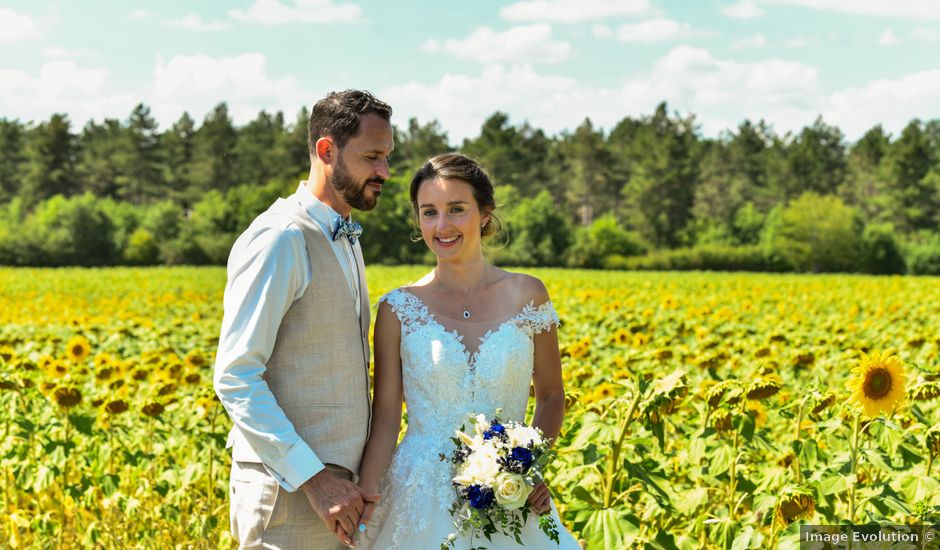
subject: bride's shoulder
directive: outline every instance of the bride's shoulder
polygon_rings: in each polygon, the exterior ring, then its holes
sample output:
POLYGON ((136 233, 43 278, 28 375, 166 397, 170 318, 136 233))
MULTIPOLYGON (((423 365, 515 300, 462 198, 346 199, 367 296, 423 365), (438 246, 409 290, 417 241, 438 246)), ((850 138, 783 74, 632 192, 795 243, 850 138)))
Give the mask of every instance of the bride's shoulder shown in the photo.
POLYGON ((516 273, 504 271, 506 281, 512 295, 517 303, 522 307, 529 304, 533 304, 538 306, 550 301, 548 291, 544 283, 537 277, 523 273, 516 273))

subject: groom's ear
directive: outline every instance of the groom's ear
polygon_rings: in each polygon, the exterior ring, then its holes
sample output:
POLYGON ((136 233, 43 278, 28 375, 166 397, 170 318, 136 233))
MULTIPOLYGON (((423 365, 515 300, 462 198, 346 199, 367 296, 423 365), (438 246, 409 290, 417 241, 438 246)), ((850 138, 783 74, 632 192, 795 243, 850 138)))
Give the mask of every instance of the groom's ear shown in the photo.
POLYGON ((316 154, 320 161, 326 164, 332 164, 334 161, 338 151, 331 137, 321 137, 316 141, 315 148, 316 154))

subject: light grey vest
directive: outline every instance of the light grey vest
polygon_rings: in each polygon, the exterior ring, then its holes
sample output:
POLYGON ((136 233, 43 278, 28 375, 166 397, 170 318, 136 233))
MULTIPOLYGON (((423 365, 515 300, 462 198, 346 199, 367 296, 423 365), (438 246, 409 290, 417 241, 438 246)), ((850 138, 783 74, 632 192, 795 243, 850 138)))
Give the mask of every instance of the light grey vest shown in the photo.
POLYGON ((368 293, 365 282, 360 245, 353 246, 357 266, 361 308, 357 317, 355 301, 341 267, 326 235, 301 207, 292 205, 286 214, 302 231, 312 268, 311 283, 301 298, 292 304, 281 321, 274 348, 263 377, 277 401, 301 438, 307 443, 322 462, 335 464, 357 473, 369 431, 371 408, 369 394, 369 346, 368 333, 370 322, 368 293))

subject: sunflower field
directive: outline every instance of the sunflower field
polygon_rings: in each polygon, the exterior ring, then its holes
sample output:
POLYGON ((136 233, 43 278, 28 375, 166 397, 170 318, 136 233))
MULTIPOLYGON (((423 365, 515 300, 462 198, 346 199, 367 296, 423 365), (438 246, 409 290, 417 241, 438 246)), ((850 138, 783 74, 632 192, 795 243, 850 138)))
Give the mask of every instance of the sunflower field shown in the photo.
MULTIPOLYGON (((928 525, 940 523, 940 278, 676 273, 624 273, 541 269, 528 271, 545 280, 562 321, 559 333, 567 395, 566 420, 548 480, 565 523, 588 548, 737 548, 798 547, 799 524, 878 523, 928 525)), ((225 272, 220 268, 89 269, 0 269, 0 546, 15 548, 235 548, 228 531, 228 452, 223 448, 230 423, 211 389, 212 367, 218 337, 225 272)), ((370 267, 367 274, 373 303, 386 291, 420 277, 427 267, 370 267)))

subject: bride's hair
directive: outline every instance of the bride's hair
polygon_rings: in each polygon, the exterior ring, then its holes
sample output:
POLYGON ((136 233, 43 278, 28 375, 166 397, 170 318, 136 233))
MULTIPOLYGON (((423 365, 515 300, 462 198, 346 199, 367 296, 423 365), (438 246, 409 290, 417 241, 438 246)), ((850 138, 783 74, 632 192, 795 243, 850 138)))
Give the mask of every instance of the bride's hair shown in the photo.
POLYGON ((496 205, 494 194, 494 187, 488 174, 482 166, 475 160, 465 155, 457 153, 446 153, 432 157, 417 171, 412 179, 410 187, 410 196, 415 220, 418 215, 417 193, 423 181, 438 179, 456 179, 466 182, 472 187, 474 197, 481 212, 488 216, 488 221, 481 229, 481 236, 486 237, 497 235, 502 229, 502 224, 495 214, 496 205))

